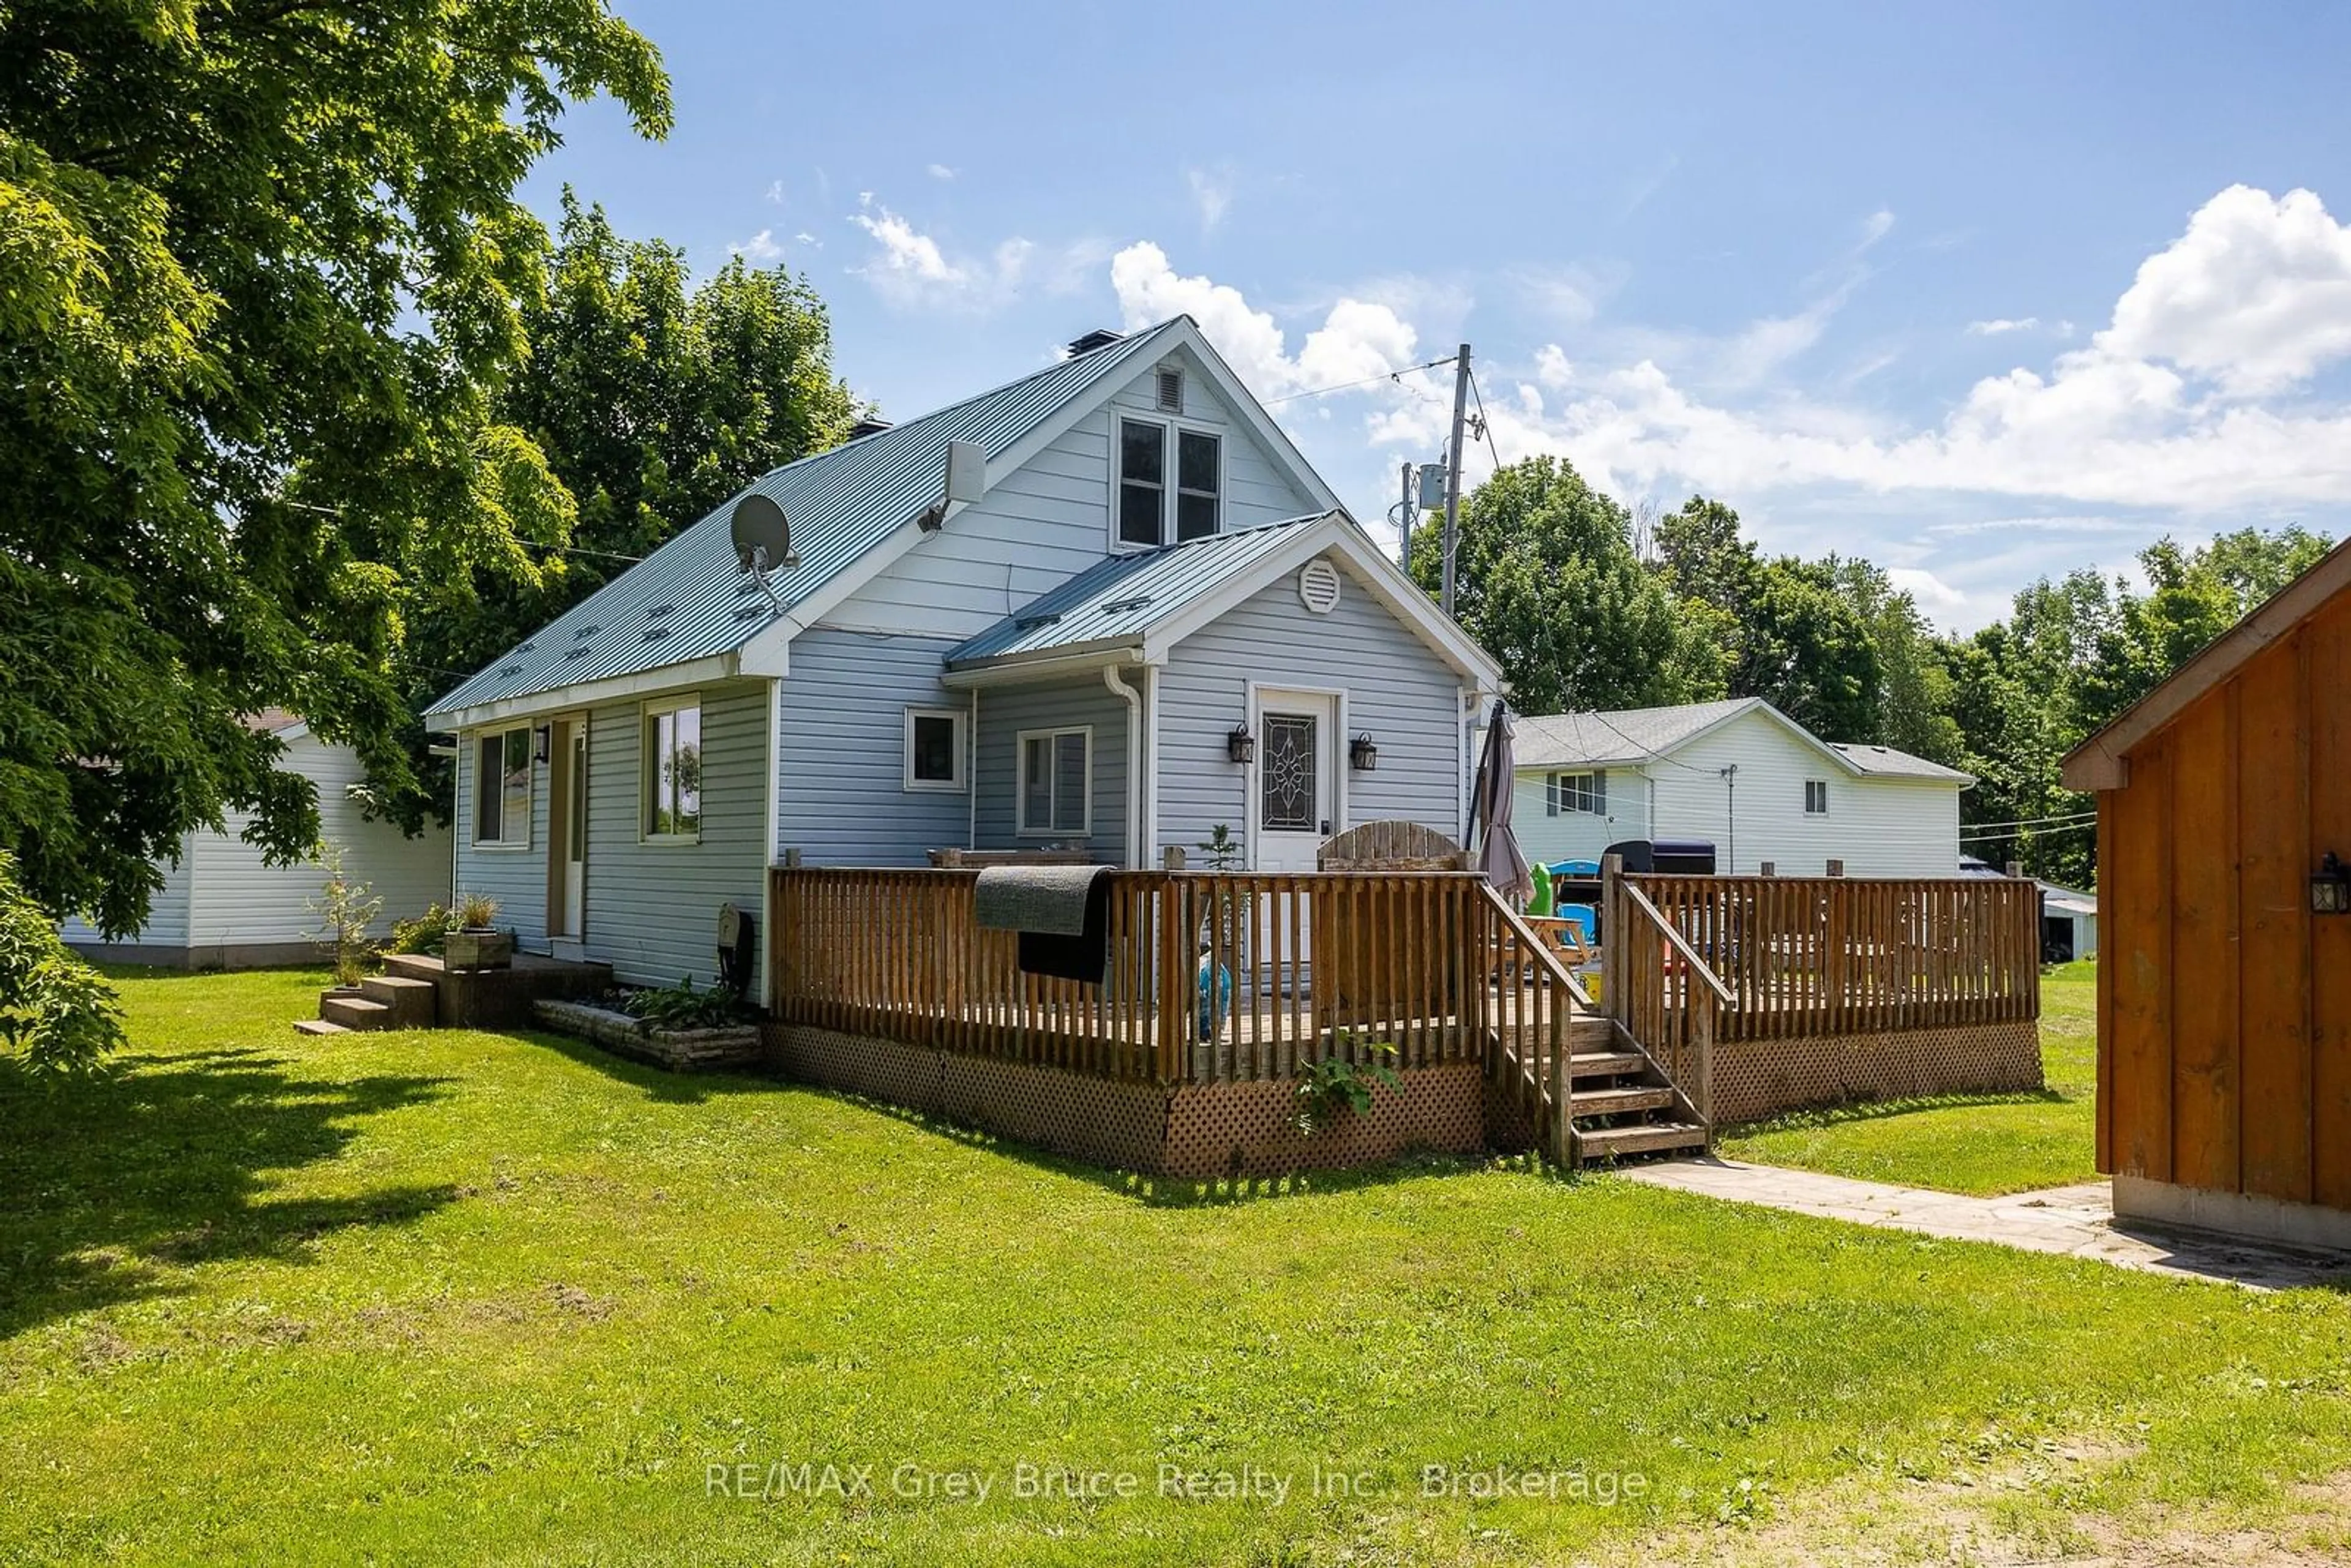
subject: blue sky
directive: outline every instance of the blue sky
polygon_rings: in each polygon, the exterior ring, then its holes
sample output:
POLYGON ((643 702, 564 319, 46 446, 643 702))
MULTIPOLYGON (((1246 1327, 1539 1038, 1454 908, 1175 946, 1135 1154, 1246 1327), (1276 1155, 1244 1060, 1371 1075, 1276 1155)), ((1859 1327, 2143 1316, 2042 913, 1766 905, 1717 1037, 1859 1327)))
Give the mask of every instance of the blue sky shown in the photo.
POLYGON ((677 129, 665 143, 637 142, 608 105, 580 111, 528 193, 550 214, 561 182, 604 204, 624 232, 672 238, 706 268, 736 250, 805 271, 832 308, 839 370, 889 416, 907 416, 1026 371, 1081 330, 1192 312, 1364 522, 1381 528, 1400 459, 1437 457, 1450 395, 1444 371, 1324 395, 1292 395, 1433 358, 1468 340, 1501 458, 1556 451, 1625 501, 1671 507, 1695 490, 1729 501, 1771 549, 1863 553, 1893 569, 1938 623, 1966 630, 1999 614, 2023 581, 2082 565, 2117 568, 2153 537, 2300 519, 2340 536, 2351 509, 2351 7, 2056 5, 1920 6, 927 5, 794 7, 624 3, 621 8, 664 49, 677 96, 677 129))

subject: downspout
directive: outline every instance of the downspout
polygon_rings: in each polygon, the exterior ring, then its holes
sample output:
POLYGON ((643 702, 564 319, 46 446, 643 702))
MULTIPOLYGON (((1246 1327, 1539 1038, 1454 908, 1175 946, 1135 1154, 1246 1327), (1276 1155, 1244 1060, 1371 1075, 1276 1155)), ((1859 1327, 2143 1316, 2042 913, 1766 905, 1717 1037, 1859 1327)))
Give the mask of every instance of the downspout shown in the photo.
POLYGON ((1160 683, 1161 666, 1157 664, 1144 665, 1144 692, 1146 725, 1144 759, 1144 809, 1145 857, 1141 863, 1148 870, 1156 858, 1160 834, 1160 782, 1161 720, 1160 683))
POLYGON ((780 678, 770 677, 766 754, 766 840, 762 861, 761 910, 757 962, 759 995, 767 1000, 779 1000, 776 977, 768 973, 768 956, 772 950, 774 904, 773 870, 779 856, 781 792, 779 776, 782 689, 780 678))
POLYGON ((1465 850, 1475 850, 1469 842, 1470 786, 1471 758, 1478 749, 1470 738, 1477 720, 1484 706, 1483 694, 1473 687, 1464 687, 1462 691, 1464 708, 1460 723, 1458 727, 1456 837, 1465 850))
POLYGON ((969 754, 967 765, 967 849, 977 850, 977 824, 978 787, 977 773, 980 747, 980 689, 976 686, 971 689, 969 754))
POLYGON ((1143 821, 1144 775, 1142 753, 1143 733, 1143 706, 1141 694, 1124 681, 1115 664, 1105 664, 1102 671, 1105 686, 1123 700, 1127 707, 1126 731, 1128 761, 1127 765, 1126 862, 1130 869, 1144 869, 1144 835, 1145 825, 1143 821))

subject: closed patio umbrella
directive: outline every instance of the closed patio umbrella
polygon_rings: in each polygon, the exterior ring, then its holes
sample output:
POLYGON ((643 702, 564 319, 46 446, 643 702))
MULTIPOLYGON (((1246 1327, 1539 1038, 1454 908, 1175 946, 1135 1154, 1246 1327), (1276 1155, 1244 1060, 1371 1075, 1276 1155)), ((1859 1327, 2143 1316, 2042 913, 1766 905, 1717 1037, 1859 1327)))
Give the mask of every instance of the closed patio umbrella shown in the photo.
POLYGON ((1514 908, 1523 907, 1532 890, 1532 878, 1511 827, 1514 768, 1511 730, 1504 701, 1496 700, 1481 756, 1472 802, 1472 831, 1483 831, 1478 856, 1478 867, 1514 908))

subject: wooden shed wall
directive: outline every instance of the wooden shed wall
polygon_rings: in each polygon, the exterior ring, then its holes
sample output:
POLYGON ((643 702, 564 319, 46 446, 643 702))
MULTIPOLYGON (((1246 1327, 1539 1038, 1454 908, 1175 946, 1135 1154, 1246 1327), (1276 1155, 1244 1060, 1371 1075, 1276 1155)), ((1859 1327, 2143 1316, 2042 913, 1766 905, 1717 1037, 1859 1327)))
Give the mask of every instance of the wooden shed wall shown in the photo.
POLYGON ((2100 795, 2098 822, 2102 936, 2097 1151, 2100 1170, 2203 1188, 2351 1209, 2351 916, 2312 917, 2306 880, 2326 850, 2351 858, 2351 600, 2340 599, 2200 697, 2128 755, 2128 784, 2100 795))

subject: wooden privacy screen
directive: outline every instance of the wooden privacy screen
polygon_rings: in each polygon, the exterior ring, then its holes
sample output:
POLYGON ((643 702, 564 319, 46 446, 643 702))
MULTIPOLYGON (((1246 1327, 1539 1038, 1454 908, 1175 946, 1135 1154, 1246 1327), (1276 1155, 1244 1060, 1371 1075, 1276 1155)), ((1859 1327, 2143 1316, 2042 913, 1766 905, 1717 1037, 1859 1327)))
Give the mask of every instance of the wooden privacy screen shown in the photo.
POLYGON ((2327 850, 2351 858, 2351 601, 2340 600, 2257 653, 2128 753, 2126 784, 2098 795, 2100 914, 2098 1167, 2105 1171, 2212 1189, 2351 1209, 2351 916, 2312 916, 2307 877, 2327 850))

